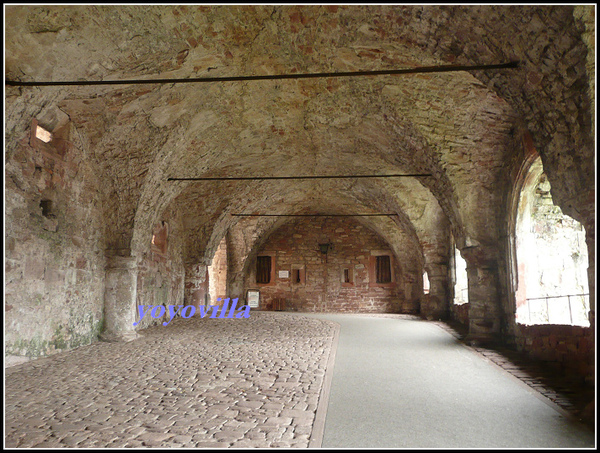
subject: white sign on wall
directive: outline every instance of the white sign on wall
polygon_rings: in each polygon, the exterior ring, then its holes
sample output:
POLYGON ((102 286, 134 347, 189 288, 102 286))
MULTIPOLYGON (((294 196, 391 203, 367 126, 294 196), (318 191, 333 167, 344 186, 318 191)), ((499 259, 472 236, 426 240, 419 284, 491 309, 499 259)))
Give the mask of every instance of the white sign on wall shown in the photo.
POLYGON ((278 272, 279 278, 289 278, 289 271, 287 270, 281 270, 278 272))
POLYGON ((260 294, 258 290, 248 290, 247 293, 247 305, 251 307, 252 308, 258 308, 259 306, 259 294, 260 294))

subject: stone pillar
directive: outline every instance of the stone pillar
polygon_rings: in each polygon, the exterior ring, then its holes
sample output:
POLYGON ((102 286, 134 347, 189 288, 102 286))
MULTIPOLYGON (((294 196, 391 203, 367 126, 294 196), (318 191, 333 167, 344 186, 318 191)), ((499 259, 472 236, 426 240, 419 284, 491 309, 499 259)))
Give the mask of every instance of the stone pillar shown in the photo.
POLYGON ((243 289, 246 287, 247 283, 246 284, 247 277, 244 277, 240 271, 239 273, 232 273, 228 274, 228 283, 227 287, 228 289, 227 297, 237 297, 241 301, 246 301, 246 295, 243 289))
MULTIPOLYGON (((591 346, 590 350, 589 361, 590 365, 588 369, 587 378, 588 384, 592 385, 596 384, 595 380, 597 360, 596 355, 596 335, 595 312, 596 301, 595 284, 595 233, 595 220, 590 215, 590 221, 586 223, 585 227, 586 233, 586 243, 588 247, 588 276, 589 298, 590 309, 588 318, 590 323, 588 342, 591 346)), ((594 406, 592 401, 592 411, 594 406)))
POLYGON ((185 285, 184 302, 185 306, 192 305, 196 308, 196 313, 199 313, 198 308, 200 306, 204 306, 208 293, 208 267, 203 264, 185 265, 185 285))
POLYGON ((589 318, 592 329, 590 330, 594 331, 595 321, 595 307, 596 303, 595 298, 595 280, 596 276, 595 271, 595 255, 596 251, 595 246, 595 222, 592 220, 585 225, 586 235, 586 242, 588 249, 588 277, 589 297, 590 309, 589 318))
POLYGON ((430 286, 426 304, 421 310, 421 314, 430 320, 437 319, 447 319, 449 311, 448 290, 448 266, 444 264, 430 264, 427 269, 427 273, 430 286))
POLYGON ((483 344, 499 342, 502 328, 502 312, 499 297, 499 273, 498 264, 495 258, 495 250, 482 247, 470 247, 461 251, 467 263, 468 290, 469 296, 469 331, 466 341, 483 344))
POLYGON ((137 302, 137 279, 138 275, 137 258, 129 256, 107 256, 104 302, 104 332, 99 336, 101 340, 110 342, 131 341, 138 337, 133 324, 136 320, 137 302))

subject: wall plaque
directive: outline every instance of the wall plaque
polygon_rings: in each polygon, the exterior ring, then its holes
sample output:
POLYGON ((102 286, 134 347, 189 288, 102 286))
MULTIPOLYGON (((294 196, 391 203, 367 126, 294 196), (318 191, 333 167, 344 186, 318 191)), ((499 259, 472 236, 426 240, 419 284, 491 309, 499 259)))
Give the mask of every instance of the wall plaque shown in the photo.
POLYGON ((251 307, 252 308, 258 308, 259 306, 259 300, 260 294, 258 290, 248 290, 247 293, 247 305, 251 307))

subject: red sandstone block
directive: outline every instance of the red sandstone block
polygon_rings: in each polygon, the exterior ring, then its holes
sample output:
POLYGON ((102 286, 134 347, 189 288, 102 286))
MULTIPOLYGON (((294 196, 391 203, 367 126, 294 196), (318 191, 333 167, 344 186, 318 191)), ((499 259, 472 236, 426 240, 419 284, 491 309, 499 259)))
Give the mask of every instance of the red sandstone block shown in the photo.
POLYGON ((590 342, 587 337, 582 337, 584 338, 580 338, 578 344, 578 350, 585 353, 588 352, 590 352, 590 342))
POLYGON ((563 341, 559 341, 557 345, 556 346, 556 351, 566 353, 568 349, 567 348, 567 344, 563 341))
POLYGON ((51 285, 56 285, 54 284, 60 285, 64 284, 66 275, 65 271, 60 270, 53 268, 48 268, 45 273, 45 280, 46 284, 51 285))
POLYGON ((27 280, 43 279, 44 276, 45 266, 43 259, 39 258, 28 258, 25 264, 24 278, 27 280))
POLYGON ((82 269, 86 268, 87 264, 87 261, 85 257, 81 256, 76 259, 76 268, 78 269, 82 269))

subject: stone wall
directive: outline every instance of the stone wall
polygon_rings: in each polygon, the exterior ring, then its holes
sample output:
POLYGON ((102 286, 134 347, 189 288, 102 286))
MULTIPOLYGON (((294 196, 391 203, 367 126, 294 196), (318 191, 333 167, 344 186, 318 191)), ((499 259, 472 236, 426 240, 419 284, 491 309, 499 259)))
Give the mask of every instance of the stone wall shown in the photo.
POLYGON ((5 196, 6 231, 5 270, 5 355, 38 357, 87 344, 95 340, 102 329, 105 260, 104 251, 104 225, 102 219, 102 208, 95 174, 86 162, 81 149, 72 142, 72 123, 62 121, 51 128, 45 125, 54 136, 47 144, 35 136, 38 121, 34 120, 28 133, 19 140, 7 141, 5 196))
POLYGON ((209 279, 207 266, 202 264, 196 264, 194 265, 187 265, 185 269, 184 300, 184 305, 192 305, 197 308, 205 305, 210 304, 209 295, 209 279))
MULTIPOLYGON (((525 154, 516 144, 524 128, 543 159, 556 205, 585 226, 591 303, 590 319, 594 327, 595 283, 594 49, 594 6, 344 6, 180 7, 165 6, 13 6, 6 8, 6 80, 36 81, 105 80, 367 70, 450 64, 476 64, 520 61, 518 69, 427 74, 404 77, 371 77, 206 84, 196 90, 185 84, 42 87, 6 87, 7 338, 14 353, 31 348, 14 346, 17 340, 31 342, 35 332, 52 345, 77 344, 73 336, 92 338, 96 327, 80 327, 86 315, 97 325, 104 307, 105 327, 128 284, 120 284, 101 304, 103 280, 139 281, 140 298, 151 301, 166 298, 150 287, 150 280, 159 288, 177 272, 148 255, 137 262, 139 243, 143 252, 156 215, 178 197, 189 226, 185 233, 186 301, 200 303, 208 291, 205 266, 233 221, 229 214, 251 212, 391 212, 398 215, 375 231, 392 245, 403 270, 403 310, 418 310, 422 266, 408 265, 406 260, 420 255, 393 237, 407 235, 406 243, 420 239, 432 287, 427 310, 432 319, 445 312, 446 224, 462 250, 469 249, 470 327, 476 335, 514 334, 514 304, 512 251, 498 241, 515 241, 509 228, 503 231, 505 193, 525 154), (287 175, 306 174, 309 168, 324 174, 399 173, 432 175, 419 180, 297 182, 199 184, 167 181, 169 177, 287 175), (25 134, 33 116, 45 123, 59 140, 34 150, 25 134), (75 124, 79 143, 74 150, 69 129, 75 124), (104 266, 106 248, 120 258, 104 266), (54 331, 58 325, 69 331, 64 342, 54 331)), ((230 248, 231 255, 245 257, 267 228, 249 232, 244 245, 230 248)), ((230 297, 244 292, 246 274, 235 266, 230 275, 230 297)), ((130 314, 138 296, 133 289, 124 311, 130 314)))
POLYGON ((153 318, 147 315, 140 321, 138 311, 135 321, 140 323, 135 329, 141 329, 164 322, 168 322, 170 318, 168 305, 184 305, 184 283, 185 273, 182 258, 182 250, 183 246, 180 214, 169 210, 162 215, 163 220, 158 223, 153 231, 154 243, 149 244, 148 251, 143 257, 138 265, 137 288, 137 305, 165 305, 165 313, 163 318, 153 318))
POLYGON ((541 325, 527 326, 518 324, 516 328, 516 345, 518 350, 525 353, 533 359, 540 360, 554 364, 571 374, 575 374, 587 379, 593 379, 594 373, 593 351, 594 345, 590 328, 577 326, 555 325, 541 325))
POLYGON ((419 309, 405 303, 405 289, 412 291, 414 282, 403 273, 388 244, 367 228, 351 220, 336 218, 321 219, 309 218, 286 224, 272 234, 259 251, 257 256, 272 255, 273 279, 269 284, 256 284, 256 265, 250 267, 248 288, 259 288, 261 295, 260 309, 275 309, 274 299, 284 299, 286 310, 301 311, 354 312, 415 312, 419 309), (375 254, 390 254, 394 277, 392 284, 376 284, 373 274, 375 254), (326 255, 320 252, 319 245, 323 243, 331 243, 331 248, 326 255), (350 282, 344 283, 344 269, 348 270, 350 282), (288 272, 286 277, 279 272, 288 272))
POLYGON ((450 309, 451 313, 451 319, 458 322, 464 326, 469 326, 469 303, 463 304, 452 304, 450 309))

